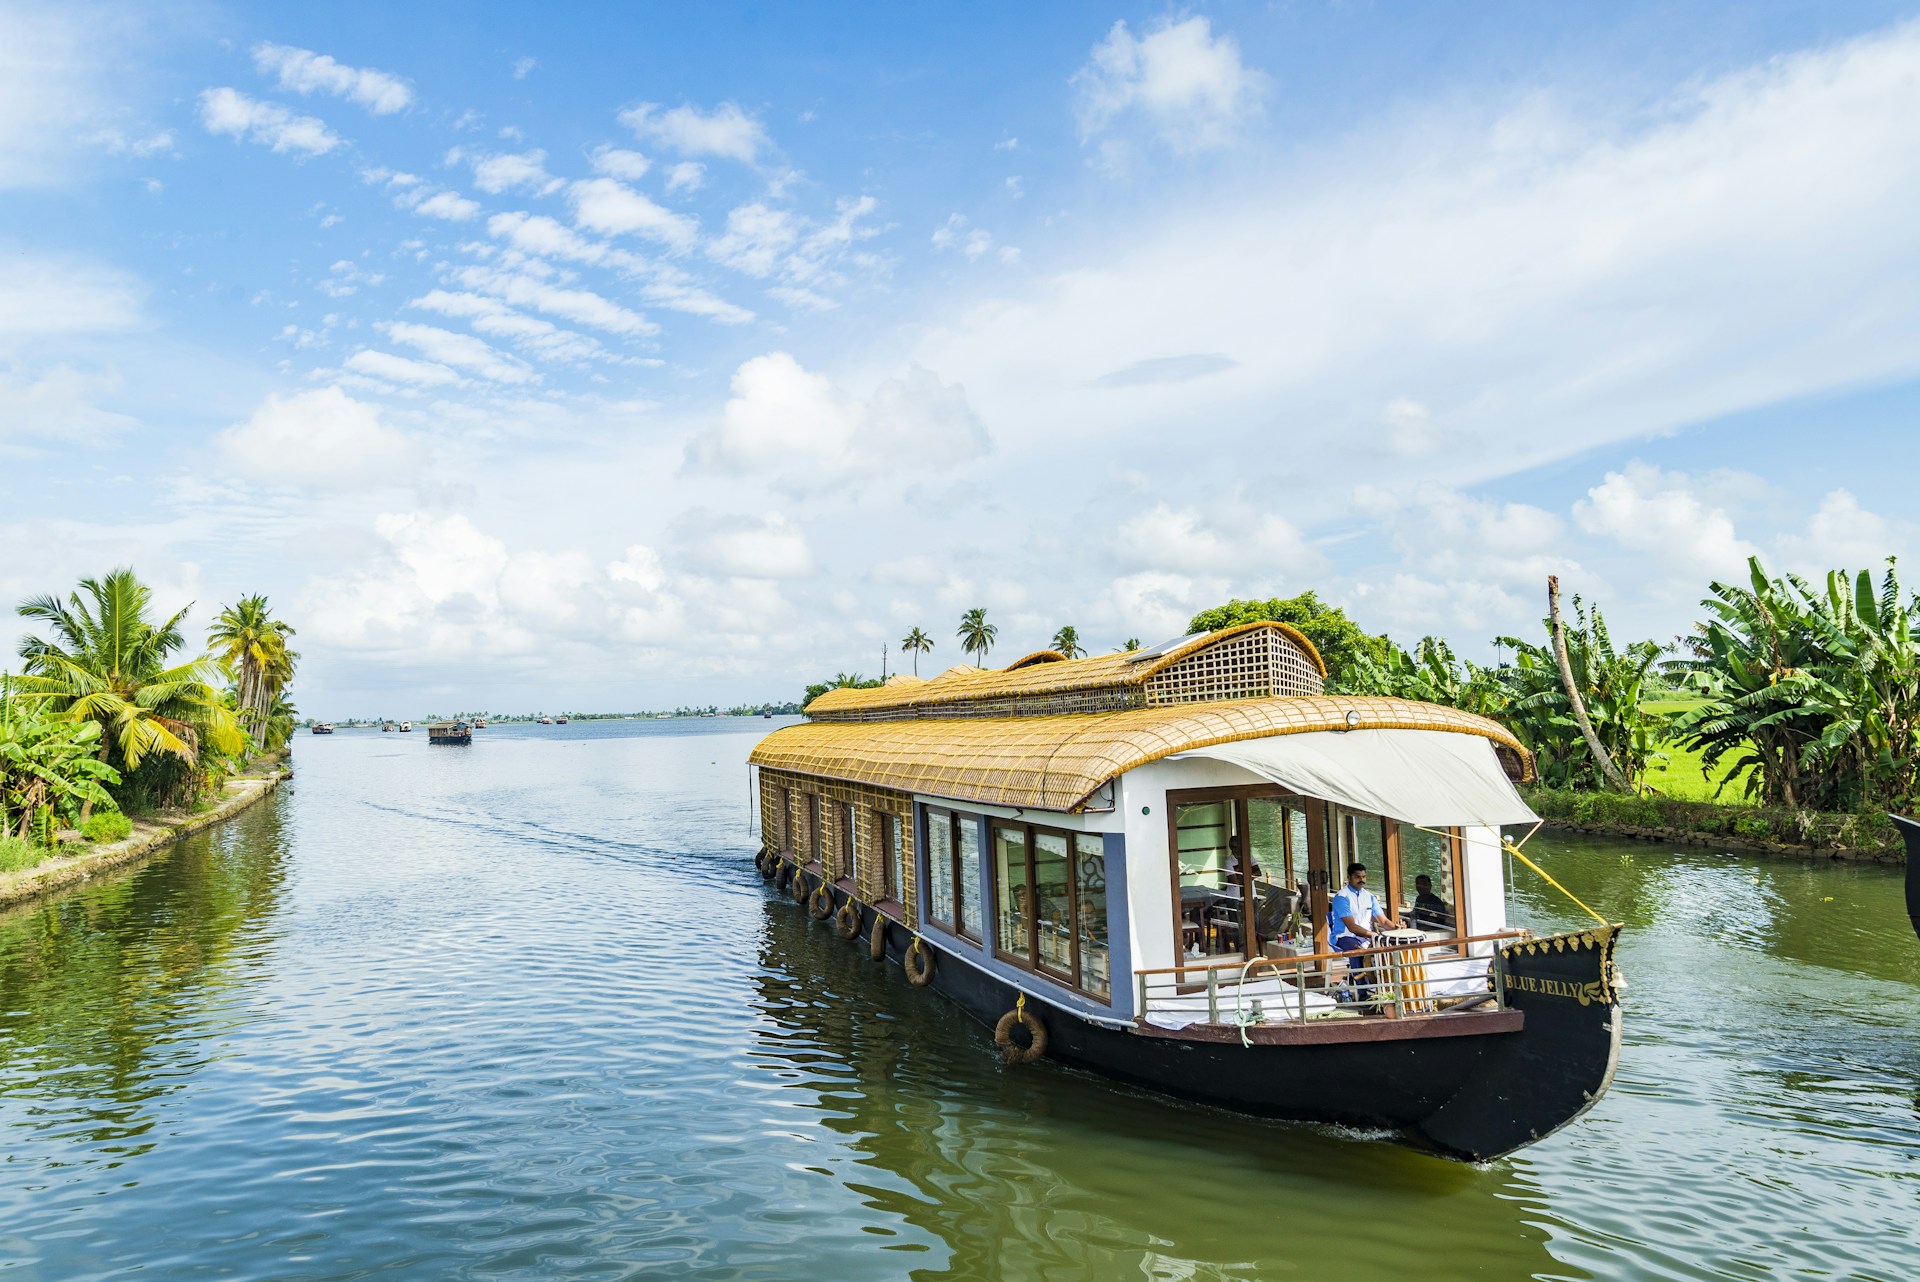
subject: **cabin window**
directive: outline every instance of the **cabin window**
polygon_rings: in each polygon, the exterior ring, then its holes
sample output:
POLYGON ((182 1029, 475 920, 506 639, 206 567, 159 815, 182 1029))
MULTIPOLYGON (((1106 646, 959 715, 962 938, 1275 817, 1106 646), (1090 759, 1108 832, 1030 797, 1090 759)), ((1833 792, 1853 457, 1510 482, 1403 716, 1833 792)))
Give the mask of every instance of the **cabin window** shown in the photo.
POLYGON ((763 817, 763 830, 775 849, 789 849, 787 837, 789 793, 787 787, 775 785, 770 791, 771 803, 763 817))
POLYGON ((954 872, 953 867, 954 847, 953 816, 946 811, 928 810, 926 814, 927 833, 928 909, 930 918, 951 928, 954 921, 954 872))
POLYGON ((1463 933, 1457 864, 1459 845, 1457 830, 1435 831, 1401 823, 1398 827, 1403 886, 1397 913, 1401 919, 1417 929, 1455 935, 1463 933), (1424 890, 1418 880, 1422 877, 1429 879, 1424 890))
POLYGON ((1110 994, 1103 839, 1095 834, 1074 834, 1033 825, 995 821, 992 826, 993 878, 996 909, 996 953, 1010 962, 1060 980, 1103 999, 1110 994))
POLYGON ((837 852, 836 867, 836 876, 842 878, 856 876, 859 865, 857 814, 852 804, 842 804, 839 808, 841 841, 837 852))
POLYGON ((982 931, 979 824, 951 812, 929 809, 927 815, 930 916, 967 937, 979 939, 982 931))
POLYGON ((1310 919, 1306 909, 1307 857, 1306 821, 1302 802, 1272 790, 1241 789, 1193 791, 1169 798, 1170 842, 1176 857, 1176 944, 1183 961, 1283 955, 1282 945, 1299 938, 1310 919))
POLYGON ((822 798, 815 792, 807 796, 807 833, 808 843, 807 852, 810 860, 824 870, 823 853, 823 817, 822 798))
POLYGON ((903 882, 902 870, 902 822, 898 815, 883 813, 877 816, 881 842, 883 847, 881 864, 883 881, 881 895, 883 899, 897 901, 901 899, 903 882))

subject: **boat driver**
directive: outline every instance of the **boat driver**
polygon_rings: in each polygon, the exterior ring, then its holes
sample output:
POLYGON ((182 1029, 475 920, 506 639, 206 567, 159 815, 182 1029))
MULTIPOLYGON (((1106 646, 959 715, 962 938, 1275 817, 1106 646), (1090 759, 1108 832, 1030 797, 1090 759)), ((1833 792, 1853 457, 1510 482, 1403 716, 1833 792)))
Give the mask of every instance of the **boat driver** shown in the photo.
MULTIPOLYGON (((1380 901, 1366 886, 1367 872, 1366 865, 1356 862, 1347 866, 1347 885, 1333 897, 1329 919, 1329 935, 1334 951, 1351 952, 1376 946, 1376 931, 1397 927, 1399 923, 1386 915, 1380 901)), ((1370 963, 1367 958, 1356 956, 1349 959, 1349 973, 1361 1002, 1371 999, 1370 963)))

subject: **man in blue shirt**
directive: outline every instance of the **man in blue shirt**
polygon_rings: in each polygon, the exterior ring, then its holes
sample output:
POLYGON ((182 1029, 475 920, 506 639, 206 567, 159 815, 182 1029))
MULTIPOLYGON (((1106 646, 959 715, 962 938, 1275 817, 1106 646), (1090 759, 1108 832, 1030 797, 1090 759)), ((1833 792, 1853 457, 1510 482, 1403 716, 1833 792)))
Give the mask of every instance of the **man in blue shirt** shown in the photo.
MULTIPOLYGON (((1355 862, 1347 866, 1347 885, 1334 896, 1329 916, 1329 940, 1334 951, 1351 952, 1376 946, 1376 931, 1397 927, 1398 923, 1386 915, 1380 902, 1366 887, 1367 873, 1365 865, 1355 862)), ((1357 956, 1349 958, 1349 974, 1361 1002, 1370 1001, 1372 994, 1369 959, 1357 956)))

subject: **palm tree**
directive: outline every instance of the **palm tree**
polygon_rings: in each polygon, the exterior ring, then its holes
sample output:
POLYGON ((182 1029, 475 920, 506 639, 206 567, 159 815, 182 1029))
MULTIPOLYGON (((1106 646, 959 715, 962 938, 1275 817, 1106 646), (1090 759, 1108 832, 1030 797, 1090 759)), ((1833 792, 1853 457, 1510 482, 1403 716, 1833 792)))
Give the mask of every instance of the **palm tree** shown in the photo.
POLYGON ((293 627, 271 616, 265 595, 246 596, 220 613, 209 633, 209 643, 234 676, 238 706, 255 751, 265 746, 267 722, 273 703, 290 680, 298 655, 287 648, 286 639, 294 634, 293 627))
POLYGON ((210 655, 168 667, 167 656, 185 642, 179 626, 186 608, 157 625, 146 617, 152 593, 128 568, 120 568, 99 579, 84 579, 64 603, 54 596, 31 597, 17 607, 21 616, 52 625, 54 640, 28 635, 19 646, 28 674, 15 680, 16 692, 72 719, 96 721, 102 729, 102 755, 128 776, 152 759, 174 759, 190 768, 198 764, 203 741, 226 754, 240 751, 246 741, 231 710, 225 707, 215 685, 221 673, 210 655))
POLYGON ((984 666, 984 661, 991 646, 997 638, 997 626, 986 622, 986 609, 978 607, 966 611, 956 635, 962 642, 963 653, 971 656, 977 654, 980 662, 977 666, 984 666))
POLYGON ((1125 640, 1118 648, 1117 653, 1129 653, 1138 651, 1143 648, 1142 643, 1136 636, 1125 640))
POLYGON ((930 636, 916 625, 900 643, 903 651, 913 655, 913 672, 917 677, 917 660, 920 654, 929 653, 934 644, 930 636))
POLYGON ((1064 625, 1053 636, 1050 648, 1070 659, 1084 656, 1087 652, 1080 644, 1076 628, 1071 625, 1064 625))

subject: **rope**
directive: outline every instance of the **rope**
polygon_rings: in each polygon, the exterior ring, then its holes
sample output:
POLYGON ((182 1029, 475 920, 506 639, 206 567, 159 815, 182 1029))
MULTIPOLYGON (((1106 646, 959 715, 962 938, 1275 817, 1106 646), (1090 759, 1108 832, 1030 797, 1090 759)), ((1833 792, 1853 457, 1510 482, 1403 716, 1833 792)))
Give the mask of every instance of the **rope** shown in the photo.
POLYGON ((1507 839, 1503 841, 1505 850, 1516 857, 1553 887, 1603 925, 1611 924, 1605 918, 1569 891, 1523 853, 1518 845, 1507 839))

